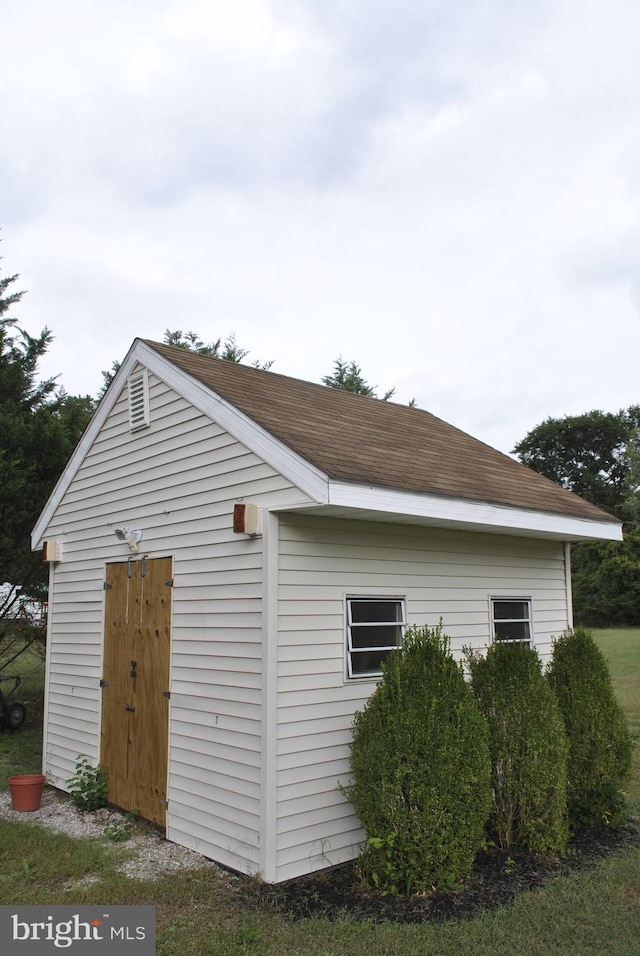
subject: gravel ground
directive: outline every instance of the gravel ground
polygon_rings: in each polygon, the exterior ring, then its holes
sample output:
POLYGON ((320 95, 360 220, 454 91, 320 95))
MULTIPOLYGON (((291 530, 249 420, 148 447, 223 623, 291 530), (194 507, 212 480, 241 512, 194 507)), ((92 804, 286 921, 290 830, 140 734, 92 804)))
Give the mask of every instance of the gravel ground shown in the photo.
MULTIPOLYGON (((105 808, 90 813, 78 811, 66 794, 51 788, 44 788, 40 810, 26 812, 12 810, 10 792, 0 793, 0 817, 17 823, 26 822, 34 823, 77 838, 89 837, 103 838, 105 845, 115 846, 114 842, 105 835, 105 829, 109 827, 121 829, 126 822, 126 818, 120 812, 105 808)), ((120 871, 130 877, 143 880, 153 879, 167 872, 216 865, 204 856, 168 841, 150 827, 134 822, 132 835, 127 841, 117 844, 127 850, 127 859, 123 861, 120 871)))

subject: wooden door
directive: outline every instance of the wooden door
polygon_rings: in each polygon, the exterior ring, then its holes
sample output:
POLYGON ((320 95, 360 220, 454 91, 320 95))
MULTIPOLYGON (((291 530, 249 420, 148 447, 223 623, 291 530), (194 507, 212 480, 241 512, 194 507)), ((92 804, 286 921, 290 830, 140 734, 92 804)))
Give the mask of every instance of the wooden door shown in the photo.
POLYGON ((164 826, 166 821, 166 792, 168 745, 168 700, 169 678, 172 562, 170 558, 132 560, 107 566, 104 648, 101 762, 107 774, 109 802, 126 810, 139 812, 144 818, 164 826))

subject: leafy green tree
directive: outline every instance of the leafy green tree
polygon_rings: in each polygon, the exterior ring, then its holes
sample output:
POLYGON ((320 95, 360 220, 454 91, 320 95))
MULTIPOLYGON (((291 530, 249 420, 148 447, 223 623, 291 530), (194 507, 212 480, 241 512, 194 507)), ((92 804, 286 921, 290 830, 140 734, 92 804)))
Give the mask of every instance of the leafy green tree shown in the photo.
POLYGON ((590 626, 640 624, 640 405, 635 405, 615 413, 596 411, 560 419, 549 418, 530 432, 515 446, 514 451, 523 463, 609 512, 623 522, 624 538, 622 542, 577 544, 572 547, 572 569, 574 616, 577 621, 590 626))
POLYGON ((638 478, 638 438, 640 431, 640 404, 613 414, 595 410, 579 416, 567 416, 560 419, 548 418, 529 432, 513 449, 521 462, 624 521, 628 521, 631 511, 637 510, 638 478))
POLYGON ((622 507, 621 512, 628 528, 640 532, 640 427, 631 430, 631 434, 625 449, 624 458, 627 469, 627 493, 622 507))
POLYGON ((640 530, 626 531, 622 542, 585 542, 572 546, 572 587, 575 620, 588 627, 625 626, 637 626, 640 622, 640 530))

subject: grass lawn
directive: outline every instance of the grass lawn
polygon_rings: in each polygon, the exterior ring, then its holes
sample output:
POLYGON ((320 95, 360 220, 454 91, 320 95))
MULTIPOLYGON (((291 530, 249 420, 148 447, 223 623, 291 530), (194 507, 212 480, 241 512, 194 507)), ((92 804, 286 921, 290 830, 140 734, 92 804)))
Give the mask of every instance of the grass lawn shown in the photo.
MULTIPOLYGON (((0 903, 66 904, 156 903, 159 956, 230 956, 241 953, 317 956, 459 956, 622 956, 640 956, 640 850, 618 850, 592 867, 553 880, 545 888, 520 896, 513 904, 469 921, 439 925, 417 925, 358 923, 346 917, 333 922, 320 919, 293 921, 257 899, 255 881, 229 882, 224 873, 209 869, 168 875, 153 883, 128 879, 116 871, 118 856, 127 852, 126 843, 115 846, 91 840, 75 840, 26 822, 18 825, 0 819, 0 903), (79 881, 89 874, 101 877, 98 883, 83 886, 79 881)), ((607 630, 594 633, 610 664, 614 685, 636 735, 640 730, 640 630, 607 630)), ((30 725, 22 732, 0 735, 0 786, 4 786, 8 772, 39 770, 39 727, 30 725)), ((632 795, 640 808, 640 762, 636 759, 632 795)))

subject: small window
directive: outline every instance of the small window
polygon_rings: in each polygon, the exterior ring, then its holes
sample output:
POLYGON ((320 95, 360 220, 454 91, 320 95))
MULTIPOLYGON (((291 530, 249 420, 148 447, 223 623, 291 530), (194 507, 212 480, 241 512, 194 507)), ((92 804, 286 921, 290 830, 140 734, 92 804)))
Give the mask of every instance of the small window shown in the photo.
POLYGON ((130 429, 132 432, 149 426, 150 421, 149 414, 148 375, 146 368, 134 374, 128 379, 129 413, 130 429))
POLYGON ((493 598, 491 602, 492 610, 492 634, 496 641, 516 643, 525 643, 532 646, 531 606, 531 600, 527 598, 523 599, 517 598, 493 598))
POLYGON ((397 598, 383 598, 351 597, 347 600, 347 669, 349 678, 368 678, 380 676, 382 663, 387 659, 391 651, 401 646, 403 633, 406 627, 404 600, 397 598))

